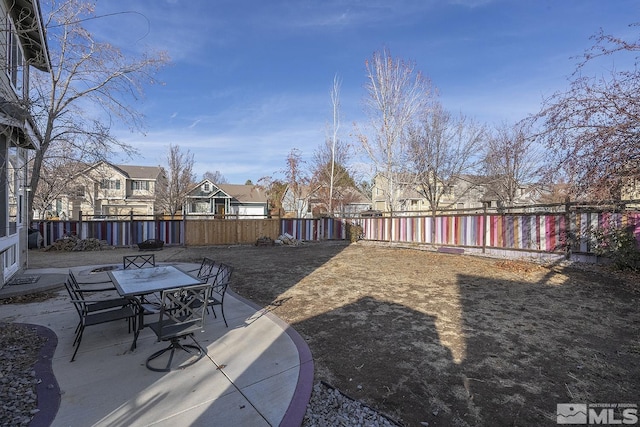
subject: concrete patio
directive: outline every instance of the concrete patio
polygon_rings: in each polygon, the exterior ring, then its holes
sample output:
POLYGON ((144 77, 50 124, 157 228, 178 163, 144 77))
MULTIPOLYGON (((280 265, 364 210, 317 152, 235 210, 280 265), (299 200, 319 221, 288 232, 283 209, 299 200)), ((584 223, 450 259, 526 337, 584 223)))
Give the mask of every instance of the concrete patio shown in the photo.
MULTIPOLYGON (((228 291, 225 301, 225 312, 229 327, 225 327, 222 317, 207 316, 206 330, 194 337, 207 351, 207 356, 186 369, 163 373, 150 371, 145 366, 146 357, 167 344, 157 342, 156 335, 148 328, 141 330, 135 351, 130 351, 133 335, 127 332, 127 322, 98 325, 86 329, 76 360, 72 362, 74 332, 78 317, 62 284, 69 269, 28 269, 22 276, 38 276, 35 284, 5 285, 0 291, 0 298, 45 290, 55 291, 55 296, 43 302, 1 305, 0 321, 42 325, 55 333, 58 341, 52 357, 53 374, 59 388, 58 396, 53 393, 38 393, 39 407, 45 408, 34 419, 33 425, 72 426, 172 426, 179 425, 202 426, 300 426, 311 392, 313 380, 313 363, 308 346, 294 330, 271 313, 228 291)), ((79 277, 98 266, 72 267, 79 277)), ((197 269, 198 265, 177 264, 187 270, 197 269)), ((58 391, 54 384, 43 384, 45 390, 58 391)))

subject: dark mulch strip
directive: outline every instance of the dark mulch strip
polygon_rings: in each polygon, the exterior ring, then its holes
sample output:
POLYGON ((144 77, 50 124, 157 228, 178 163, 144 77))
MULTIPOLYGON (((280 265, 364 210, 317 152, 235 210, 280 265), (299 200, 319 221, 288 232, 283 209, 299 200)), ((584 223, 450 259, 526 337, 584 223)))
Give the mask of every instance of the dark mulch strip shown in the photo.
POLYGON ((50 426, 56 415, 60 405, 61 398, 60 389, 52 369, 52 359, 58 342, 56 334, 50 329, 40 325, 30 324, 22 324, 28 327, 35 329, 38 334, 46 339, 39 352, 37 361, 34 366, 36 376, 40 379, 40 383, 37 385, 38 411, 34 416, 29 427, 50 426))

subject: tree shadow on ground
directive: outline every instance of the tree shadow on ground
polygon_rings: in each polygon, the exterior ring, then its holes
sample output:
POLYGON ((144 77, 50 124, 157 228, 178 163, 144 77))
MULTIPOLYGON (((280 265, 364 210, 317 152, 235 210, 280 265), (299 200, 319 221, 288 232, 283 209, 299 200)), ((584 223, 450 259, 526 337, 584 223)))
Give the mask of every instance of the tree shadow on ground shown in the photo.
POLYGON ((417 282, 414 287, 427 300, 424 305, 417 298, 401 305, 391 300, 403 298, 389 294, 389 300, 368 295, 292 324, 307 340, 316 363, 316 375, 347 394, 408 425, 427 423, 431 426, 468 425, 555 425, 557 403, 636 403, 640 390, 640 348, 637 340, 640 318, 637 308, 637 297, 612 283, 591 280, 589 274, 573 271, 557 273, 551 270, 543 278, 535 280, 519 280, 458 273, 453 292, 445 283, 435 283, 427 279, 417 282))
POLYGON ((433 316, 412 310, 405 306, 383 301, 370 297, 363 297, 357 301, 292 325, 297 330, 302 332, 311 348, 317 366, 322 366, 329 371, 316 373, 321 377, 329 377, 329 382, 351 397, 362 401, 396 420, 408 422, 421 422, 430 420, 427 414, 442 411, 439 419, 449 425, 446 421, 451 420, 447 403, 459 389, 447 389, 448 378, 459 376, 459 367, 453 362, 450 350, 441 345, 433 316), (331 340, 331 351, 313 351, 323 347, 324 340, 331 340), (372 400, 365 396, 377 396, 372 400))
POLYGON ((551 273, 537 283, 508 280, 487 281, 483 276, 458 275, 466 345, 465 358, 460 368, 470 384, 469 393, 484 424, 507 425, 543 425, 556 424, 556 405, 560 403, 636 403, 640 392, 640 348, 637 341, 640 318, 637 308, 637 297, 613 282, 594 282, 588 273, 566 270, 560 280, 551 273))

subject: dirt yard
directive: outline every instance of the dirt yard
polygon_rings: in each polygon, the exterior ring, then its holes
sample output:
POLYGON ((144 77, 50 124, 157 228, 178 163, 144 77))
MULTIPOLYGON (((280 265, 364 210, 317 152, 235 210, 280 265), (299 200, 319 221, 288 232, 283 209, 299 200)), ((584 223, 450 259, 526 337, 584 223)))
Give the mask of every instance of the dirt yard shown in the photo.
MULTIPOLYGON (((315 360, 316 380, 323 380, 407 426, 529 426, 556 425, 556 405, 560 403, 640 403, 640 286, 637 275, 616 274, 602 267, 582 268, 538 265, 528 263, 365 244, 327 243, 306 243, 295 247, 264 247, 246 246, 191 248, 170 248, 156 253, 159 261, 199 261, 204 255, 235 266, 232 290, 266 307, 293 326, 307 341, 315 360)), ((30 267, 75 266, 74 253, 30 252, 30 267)), ((121 259, 124 249, 100 252, 101 262, 121 259)))

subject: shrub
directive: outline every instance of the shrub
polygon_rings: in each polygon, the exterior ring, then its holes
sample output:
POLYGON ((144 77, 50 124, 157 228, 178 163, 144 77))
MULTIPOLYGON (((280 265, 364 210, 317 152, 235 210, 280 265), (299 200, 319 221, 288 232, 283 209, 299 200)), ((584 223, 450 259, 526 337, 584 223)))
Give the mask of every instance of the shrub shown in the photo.
POLYGON ((605 257, 611 260, 616 268, 623 270, 630 269, 636 271, 640 271, 640 252, 638 249, 637 241, 630 227, 619 227, 611 226, 592 230, 591 233, 593 240, 592 250, 596 255, 605 257))
POLYGON ((351 224, 349 230, 350 238, 350 242, 354 243, 361 239, 363 234, 363 228, 359 225, 351 224))

